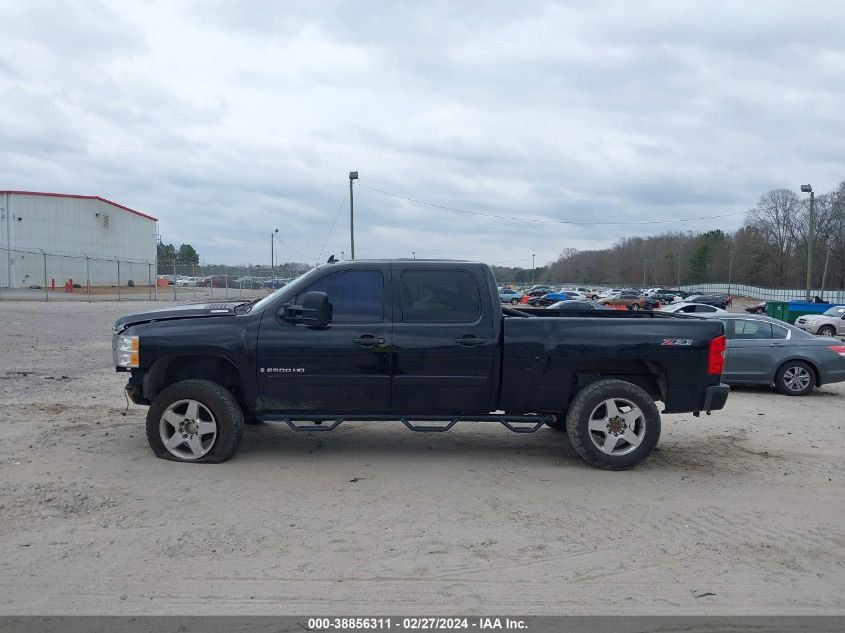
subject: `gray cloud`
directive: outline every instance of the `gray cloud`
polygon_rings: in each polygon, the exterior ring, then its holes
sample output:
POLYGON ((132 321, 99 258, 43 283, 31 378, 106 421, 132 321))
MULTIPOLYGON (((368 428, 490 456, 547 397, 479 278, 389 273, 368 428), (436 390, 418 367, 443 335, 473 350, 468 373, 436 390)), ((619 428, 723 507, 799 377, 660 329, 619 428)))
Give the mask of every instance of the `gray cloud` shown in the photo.
MULTIPOLYGON (((845 47, 841 40, 845 17, 836 2, 732 2, 690 3, 571 2, 384 3, 375 1, 286 3, 36 2, 0 6, 4 35, 0 42, 0 188, 97 193, 158 216, 165 241, 192 243, 208 261, 235 263, 266 260, 266 233, 279 226, 284 259, 315 258, 340 208, 324 257, 348 249, 346 194, 348 170, 359 169, 364 184, 449 206, 513 216, 599 222, 657 220, 714 215, 749 208, 766 189, 811 181, 819 192, 833 188, 843 177, 845 47)), ((357 188, 356 252, 361 256, 409 256, 465 257, 529 265, 532 252, 545 262, 564 248, 597 248, 623 237, 660 231, 736 227, 743 217, 660 226, 578 226, 505 221, 433 209, 357 188)))

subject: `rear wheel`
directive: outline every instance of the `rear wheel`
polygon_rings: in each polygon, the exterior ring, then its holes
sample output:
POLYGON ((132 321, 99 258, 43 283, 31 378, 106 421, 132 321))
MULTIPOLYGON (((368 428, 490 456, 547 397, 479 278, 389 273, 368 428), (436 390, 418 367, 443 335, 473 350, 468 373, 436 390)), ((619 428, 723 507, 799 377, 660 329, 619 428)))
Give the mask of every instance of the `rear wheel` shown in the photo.
POLYGON ((635 303, 632 303, 629 307, 630 310, 636 311, 640 310, 640 308, 639 304, 635 303))
POLYGON ((646 459, 658 442, 661 430, 660 415, 652 398, 641 388, 631 383, 616 379, 605 379, 591 383, 578 392, 572 400, 566 419, 566 431, 571 444, 576 452, 591 465, 604 469, 617 470, 630 468, 646 459))
POLYGON ((519 304, 519 300, 515 298, 510 301, 510 303, 514 306, 519 304))
POLYGON ((777 372, 775 378, 775 386, 782 394, 792 396, 802 396, 812 392, 816 384, 815 372, 811 366, 801 361, 788 361, 777 372))
POLYGON ((818 336, 836 337, 836 331, 834 327, 830 326, 822 326, 818 331, 818 336))
POLYGON ((230 458, 238 448, 243 432, 244 423, 242 410, 233 395, 220 384, 206 380, 187 380, 173 384, 162 391, 154 400, 148 411, 146 422, 148 443, 157 457, 182 462, 220 463, 230 458))

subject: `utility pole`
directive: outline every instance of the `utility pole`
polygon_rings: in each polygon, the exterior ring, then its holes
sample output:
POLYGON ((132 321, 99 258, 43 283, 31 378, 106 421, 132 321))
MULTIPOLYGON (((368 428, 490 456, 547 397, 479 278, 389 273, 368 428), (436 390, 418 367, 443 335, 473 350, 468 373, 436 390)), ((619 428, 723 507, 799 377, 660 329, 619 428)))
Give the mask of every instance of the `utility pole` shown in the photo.
POLYGON ((825 241, 826 249, 826 253, 825 262, 821 284, 820 292, 820 296, 823 298, 826 281, 826 277, 828 269, 829 259, 831 250, 829 241, 825 241))
POLYGON ((811 296, 812 262, 813 252, 813 246, 815 230, 815 215, 814 192, 811 185, 801 185, 801 191, 810 194, 809 226, 807 242, 807 263, 806 286, 806 294, 805 299, 810 302, 811 296))
POLYGON ((532 273, 531 282, 533 286, 535 279, 535 254, 532 254, 532 273))
POLYGON ((349 187, 350 209, 350 238, 351 258, 353 261, 355 257, 354 242, 354 208, 353 185, 353 181, 359 178, 357 171, 351 171, 349 174, 349 187))
POLYGON ((275 235, 280 231, 277 227, 271 234, 271 253, 270 270, 270 274, 271 278, 275 276, 274 271, 275 262, 274 251, 274 245, 275 235))

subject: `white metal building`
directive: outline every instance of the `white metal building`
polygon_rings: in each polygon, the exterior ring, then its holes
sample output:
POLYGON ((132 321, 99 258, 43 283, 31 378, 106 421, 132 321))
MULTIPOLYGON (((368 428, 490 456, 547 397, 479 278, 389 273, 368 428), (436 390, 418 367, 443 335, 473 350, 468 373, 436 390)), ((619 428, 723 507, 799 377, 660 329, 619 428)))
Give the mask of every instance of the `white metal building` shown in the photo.
POLYGON ((82 285, 127 285, 130 279, 140 286, 155 280, 157 218, 97 196, 15 191, 0 191, 0 287, 19 288, 33 286, 62 286, 69 280, 82 285))

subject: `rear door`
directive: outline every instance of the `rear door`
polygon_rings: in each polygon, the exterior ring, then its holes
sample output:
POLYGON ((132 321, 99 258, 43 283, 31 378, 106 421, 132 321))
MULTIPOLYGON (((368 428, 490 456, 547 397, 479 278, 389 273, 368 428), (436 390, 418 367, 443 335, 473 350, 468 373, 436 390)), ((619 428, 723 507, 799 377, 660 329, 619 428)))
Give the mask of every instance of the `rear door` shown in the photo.
POLYGON ((394 347, 394 365, 392 410, 397 413, 437 414, 484 413, 489 411, 493 385, 494 358, 498 348, 494 335, 493 314, 487 286, 482 284, 481 266, 457 264, 453 267, 405 266, 393 263, 395 307, 393 335, 394 347))
POLYGON ((319 278, 297 295, 293 302, 300 305, 304 293, 312 291, 326 292, 333 309, 333 320, 326 329, 312 329, 301 324, 293 325, 280 320, 274 312, 267 310, 262 318, 258 342, 258 381, 263 410, 327 413, 388 413, 390 409, 390 355, 391 333, 390 270, 388 264, 374 264, 366 267, 332 272, 319 278))
POLYGON ((785 354, 787 349, 789 333, 787 329, 767 321, 748 319, 725 319, 725 333, 727 340, 725 371, 726 378, 733 381, 768 382, 785 354))

